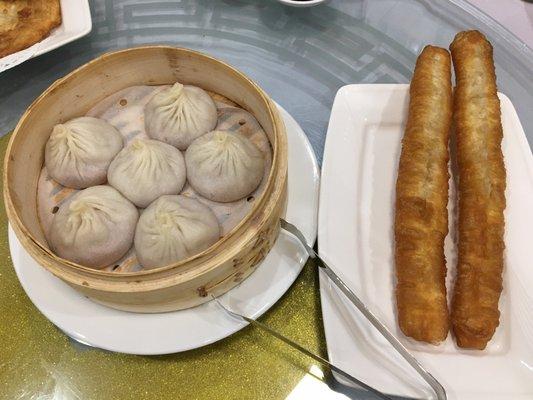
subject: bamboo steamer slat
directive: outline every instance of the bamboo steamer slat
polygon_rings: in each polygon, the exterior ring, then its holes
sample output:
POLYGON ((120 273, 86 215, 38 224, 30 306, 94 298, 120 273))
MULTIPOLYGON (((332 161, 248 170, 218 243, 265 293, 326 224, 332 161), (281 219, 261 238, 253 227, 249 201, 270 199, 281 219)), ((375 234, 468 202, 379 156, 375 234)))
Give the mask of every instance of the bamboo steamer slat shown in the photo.
POLYGON ((146 46, 105 54, 79 68, 53 84, 33 102, 21 118, 10 140, 4 162, 4 197, 8 218, 23 247, 44 267, 76 289, 96 301, 117 309, 139 312, 160 312, 188 308, 209 300, 209 294, 219 295, 229 290, 249 275, 272 247, 279 233, 279 220, 285 206, 287 173, 287 145, 285 128, 276 107, 266 94, 251 80, 230 66, 209 56, 187 49, 164 46, 146 46), (252 113, 261 125, 269 139, 273 150, 272 167, 265 190, 255 203, 250 213, 228 234, 207 250, 186 260, 162 268, 132 273, 114 273, 87 268, 56 256, 50 251, 40 225, 37 212, 37 184, 44 157, 44 147, 54 125, 85 114, 95 104, 110 95, 129 86, 171 84, 177 81, 195 85, 225 97, 252 113))

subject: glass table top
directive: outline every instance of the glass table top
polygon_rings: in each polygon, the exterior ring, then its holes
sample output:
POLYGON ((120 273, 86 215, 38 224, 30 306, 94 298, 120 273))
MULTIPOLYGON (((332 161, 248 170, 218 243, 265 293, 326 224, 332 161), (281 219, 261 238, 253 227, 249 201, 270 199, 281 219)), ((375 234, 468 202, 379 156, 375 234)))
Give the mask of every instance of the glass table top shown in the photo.
MULTIPOLYGON (((183 0, 179 1, 95 0, 90 2, 93 26, 90 34, 74 42, 17 66, 0 74, 0 134, 5 135, 14 128, 20 116, 32 101, 55 80, 104 52, 146 44, 170 44, 206 52, 235 66, 257 82, 300 123, 310 140, 320 164, 333 97, 340 87, 352 83, 409 83, 417 55, 426 44, 448 46, 457 31, 474 28, 483 31, 493 43, 499 89, 510 98, 517 110, 530 144, 533 140, 533 52, 506 30, 463 0, 438 1, 422 0, 334 0, 314 8, 289 8, 273 0, 183 0)), ((332 389, 345 393, 341 396, 324 387, 316 388, 308 372, 316 364, 252 328, 248 328, 221 342, 187 353, 158 357, 140 357, 115 354, 85 347, 69 340, 38 312, 25 295, 12 268, 7 243, 7 222, 2 204, 0 220, 3 226, 0 245, 3 260, 0 270, 0 398, 30 399, 215 398, 265 399, 304 398, 372 398, 368 393, 344 388, 325 377, 332 389)), ((319 354, 326 355, 316 271, 308 264, 299 279, 279 303, 261 319, 319 354)), ((5 136, 1 140, 2 156, 7 140, 5 136)))
POLYGON ((533 139, 533 113, 527 112, 533 103, 533 52, 503 28, 464 1, 384 0, 376 1, 354 0, 335 0, 321 6, 308 8, 290 8, 271 0, 193 0, 171 1, 98 0, 90 2, 93 21, 93 31, 87 36, 0 74, 0 132, 6 132, 14 128, 19 117, 32 100, 55 80, 106 51, 146 44, 168 44, 191 48, 211 54, 238 68, 257 82, 300 123, 310 139, 320 163, 330 110, 335 93, 341 86, 351 83, 408 83, 417 55, 427 43, 447 47, 457 31, 472 28, 481 29, 494 44, 499 89, 510 97, 518 111, 529 140, 533 139))

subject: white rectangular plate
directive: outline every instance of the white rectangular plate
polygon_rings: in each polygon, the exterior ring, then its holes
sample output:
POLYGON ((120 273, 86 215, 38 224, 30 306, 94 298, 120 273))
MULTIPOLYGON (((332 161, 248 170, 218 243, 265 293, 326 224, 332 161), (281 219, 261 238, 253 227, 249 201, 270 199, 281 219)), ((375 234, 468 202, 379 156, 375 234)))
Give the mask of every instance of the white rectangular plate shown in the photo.
MULTIPOLYGON (((321 184, 318 239, 320 254, 413 354, 444 386, 450 399, 533 399, 533 246, 531 233, 533 228, 533 159, 530 148, 513 105, 505 95, 500 94, 504 138, 502 146, 507 171, 504 290, 500 302, 501 319, 499 328, 485 351, 473 351, 458 349, 450 335, 439 347, 418 343, 404 336, 397 326, 394 295, 393 228, 395 185, 400 148, 408 106, 408 85, 348 85, 338 91, 333 105, 326 141, 321 184)), ((322 274, 320 279, 322 306, 329 358, 333 363, 385 393, 418 398, 432 398, 431 390, 393 349, 322 274)), ((450 201, 450 234, 446 240, 445 249, 448 265, 448 295, 451 291, 456 259, 454 216, 450 201)), ((451 181, 450 197, 454 198, 455 192, 451 181)))
POLYGON ((88 0, 60 0, 62 19, 61 25, 52 31, 48 37, 26 49, 20 51, 7 56, 0 59, 0 72, 13 67, 29 59, 45 53, 64 45, 81 37, 89 33, 92 28, 92 24, 90 10, 88 0))

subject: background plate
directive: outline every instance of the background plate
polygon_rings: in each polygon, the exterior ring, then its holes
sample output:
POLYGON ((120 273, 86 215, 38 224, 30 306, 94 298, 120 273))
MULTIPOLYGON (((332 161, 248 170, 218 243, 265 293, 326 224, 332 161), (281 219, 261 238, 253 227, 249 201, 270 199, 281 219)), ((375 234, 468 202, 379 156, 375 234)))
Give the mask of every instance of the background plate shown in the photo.
MULTIPOLYGON (((9 227, 9 241, 14 267, 24 289, 37 308, 51 321, 70 336, 83 343, 108 350, 125 353, 149 355, 174 353, 200 347, 224 338, 241 329, 246 325, 228 316, 212 301, 191 309, 167 313, 151 314, 141 314, 119 311, 97 304, 80 294, 36 263, 20 244, 13 231, 9 227)), ((282 232, 272 249, 253 274, 239 285, 221 297, 222 301, 245 315, 255 318, 267 311, 289 288, 300 272, 307 259, 306 254, 295 239, 282 232)), ((316 240, 319 176, 319 171, 313 151, 304 133, 292 117, 284 110, 280 108, 287 129, 289 161, 288 201, 286 219, 299 226, 310 244, 316 240)))
MULTIPOLYGON (((458 349, 450 335, 441 346, 425 345, 406 338, 397 327, 394 295, 393 236, 394 192, 400 147, 408 105, 408 85, 349 85, 340 89, 334 101, 325 148, 320 198, 319 227, 319 248, 321 256, 338 272, 369 307, 444 386, 451 399, 512 399, 533 398, 533 325, 531 321, 533 298, 529 288, 533 287, 533 248, 530 241, 533 216, 533 158, 524 133, 512 104, 506 96, 500 94, 504 137, 502 145, 507 172, 506 244, 504 286, 499 308, 502 314, 499 328, 484 352, 458 349)), ((323 276, 321 276, 321 297, 328 351, 331 361, 371 385, 387 393, 427 399, 432 393, 410 367, 323 276)), ((456 260, 453 208, 449 206, 451 234, 446 238, 445 251, 449 270, 447 287, 450 295, 456 260)), ((452 188, 450 196, 454 197, 453 182, 449 182, 452 188)))
POLYGON ((62 19, 61 25, 52 31, 49 36, 28 48, 9 55, 4 57, 0 58, 0 72, 13 67, 31 58, 41 55, 75 40, 89 33, 92 28, 92 23, 88 0, 60 0, 62 19))

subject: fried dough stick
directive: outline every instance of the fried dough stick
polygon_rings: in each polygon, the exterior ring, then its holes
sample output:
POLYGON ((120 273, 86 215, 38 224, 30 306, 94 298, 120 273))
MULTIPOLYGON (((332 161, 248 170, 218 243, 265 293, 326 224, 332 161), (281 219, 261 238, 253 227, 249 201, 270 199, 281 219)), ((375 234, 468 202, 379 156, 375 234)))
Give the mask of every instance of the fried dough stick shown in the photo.
POLYGON ((399 325, 404 334, 417 340, 437 344, 446 338, 449 328, 449 322, 445 281, 446 269, 444 250, 444 241, 448 231, 448 187, 449 135, 452 118, 451 61, 447 50, 427 45, 418 58, 411 83, 408 119, 403 139, 396 189, 395 237, 396 293, 399 325))
POLYGON ((459 218, 458 222, 459 236, 457 273, 452 304, 452 328, 459 347, 478 349, 484 349, 499 324, 498 303, 502 287, 504 217, 506 176, 501 146, 503 136, 493 59, 492 46, 479 31, 466 31, 458 33, 450 46, 456 77, 456 86, 454 102, 454 119, 456 128, 459 177, 459 218))

